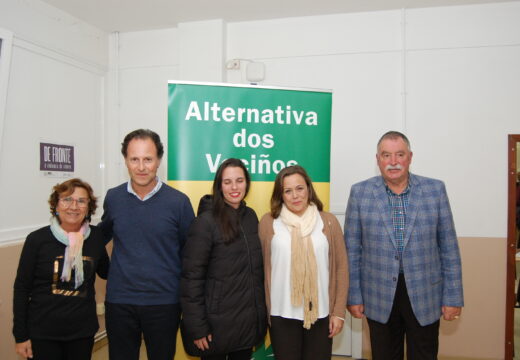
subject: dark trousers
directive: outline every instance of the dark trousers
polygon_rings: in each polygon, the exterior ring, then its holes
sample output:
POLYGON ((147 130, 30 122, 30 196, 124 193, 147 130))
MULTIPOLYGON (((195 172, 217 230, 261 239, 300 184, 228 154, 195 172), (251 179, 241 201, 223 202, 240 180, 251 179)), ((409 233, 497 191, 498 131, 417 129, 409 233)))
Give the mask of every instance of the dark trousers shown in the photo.
POLYGON ((149 360, 172 360, 175 354, 177 331, 179 326, 180 316, 180 304, 156 305, 143 306, 137 305, 107 303, 106 304, 106 326, 109 345, 109 360, 138 360, 141 343, 141 337, 143 337, 145 342, 147 354, 149 360))
POLYGON ((303 321, 275 316, 271 316, 270 336, 274 354, 276 360, 330 360, 332 351, 332 339, 328 337, 329 333, 329 317, 318 319, 308 330, 303 327, 303 321))
POLYGON ((404 275, 400 273, 393 305, 389 320, 386 324, 384 324, 368 319, 373 360, 400 360, 404 359, 404 341, 406 336, 406 348, 408 360, 432 360, 437 359, 438 348, 439 320, 427 326, 421 326, 418 322, 413 312, 407 291, 404 275))
POLYGON ((91 337, 67 341, 59 341, 45 340, 31 339, 31 342, 33 354, 33 360, 90 360, 93 348, 94 338, 91 337))
POLYGON ((205 356, 201 357, 201 360, 251 360, 252 350, 250 347, 250 349, 246 349, 229 353, 228 354, 218 355, 205 356))

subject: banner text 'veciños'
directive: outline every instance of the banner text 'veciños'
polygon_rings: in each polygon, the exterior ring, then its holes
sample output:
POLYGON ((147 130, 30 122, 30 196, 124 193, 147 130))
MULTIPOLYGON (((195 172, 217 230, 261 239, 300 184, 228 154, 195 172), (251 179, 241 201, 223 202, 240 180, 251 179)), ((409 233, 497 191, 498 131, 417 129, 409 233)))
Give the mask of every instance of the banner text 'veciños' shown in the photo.
MULTIPOLYGON (((241 160, 251 174, 276 174, 280 171, 287 166, 291 166, 299 163, 295 160, 291 160, 285 161, 279 159, 274 161, 269 159, 269 154, 263 154, 259 155, 259 159, 257 159, 256 155, 253 153, 249 159, 241 159, 241 160)), ((211 154, 207 153, 205 155, 208 166, 208 170, 212 173, 216 173, 219 165, 227 159, 223 158, 221 153, 217 154, 214 159, 211 154)))
POLYGON ((191 101, 188 109, 186 113, 185 120, 190 120, 207 121, 211 120, 217 122, 240 122, 270 124, 295 124, 297 125, 304 124, 308 126, 318 126, 318 114, 314 111, 308 111, 292 110, 290 105, 286 105, 284 109, 280 104, 274 109, 267 108, 263 109, 249 108, 242 108, 222 107, 217 103, 204 102, 202 108, 197 101, 191 101))

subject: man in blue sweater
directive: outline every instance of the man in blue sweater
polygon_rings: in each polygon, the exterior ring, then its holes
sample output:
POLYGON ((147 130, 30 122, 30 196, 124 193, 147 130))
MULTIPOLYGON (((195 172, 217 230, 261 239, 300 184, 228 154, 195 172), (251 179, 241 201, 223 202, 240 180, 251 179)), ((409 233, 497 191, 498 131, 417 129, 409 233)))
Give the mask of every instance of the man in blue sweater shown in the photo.
POLYGON ((145 342, 149 360, 172 360, 175 354, 176 337, 181 313, 179 302, 179 282, 181 270, 181 252, 186 240, 187 231, 194 217, 193 209, 187 196, 161 182, 156 175, 164 151, 159 135, 150 130, 139 129, 127 134, 122 145, 122 152, 130 177, 129 181, 109 190, 104 201, 104 212, 100 226, 107 242, 113 239, 113 248, 107 286, 106 305, 106 325, 109 344, 109 356, 111 360, 138 360, 142 335, 145 342))

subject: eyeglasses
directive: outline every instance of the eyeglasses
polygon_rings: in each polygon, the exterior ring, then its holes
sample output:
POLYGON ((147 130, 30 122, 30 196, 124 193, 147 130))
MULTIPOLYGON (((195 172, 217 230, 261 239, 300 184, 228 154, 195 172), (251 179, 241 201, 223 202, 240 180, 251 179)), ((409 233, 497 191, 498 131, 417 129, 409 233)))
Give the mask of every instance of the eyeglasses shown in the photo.
POLYGON ((89 200, 90 199, 84 198, 74 199, 71 197, 67 197, 63 198, 60 198, 59 200, 65 208, 69 208, 75 201, 78 208, 84 208, 88 206, 89 200))

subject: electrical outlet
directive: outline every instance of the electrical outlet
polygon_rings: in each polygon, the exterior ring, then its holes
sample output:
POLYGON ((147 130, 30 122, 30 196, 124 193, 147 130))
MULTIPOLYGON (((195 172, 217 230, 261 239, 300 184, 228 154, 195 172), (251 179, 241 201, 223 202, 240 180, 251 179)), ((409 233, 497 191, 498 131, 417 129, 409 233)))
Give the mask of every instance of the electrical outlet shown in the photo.
POLYGON ((240 60, 238 59, 230 59, 232 60, 228 60, 226 64, 226 68, 229 70, 239 70, 240 68, 240 60))

